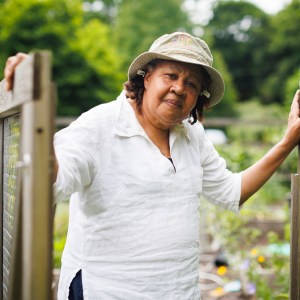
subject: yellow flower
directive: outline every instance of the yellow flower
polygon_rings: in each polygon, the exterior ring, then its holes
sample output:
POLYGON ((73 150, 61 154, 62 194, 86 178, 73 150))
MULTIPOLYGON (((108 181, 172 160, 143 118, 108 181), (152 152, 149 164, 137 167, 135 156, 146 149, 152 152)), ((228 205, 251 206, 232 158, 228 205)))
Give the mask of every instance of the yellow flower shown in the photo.
POLYGON ((259 256, 258 256, 257 260, 260 264, 261 263, 265 262, 265 257, 261 255, 259 256))
POLYGON ((217 269, 217 273, 219 276, 223 276, 227 271, 227 267, 225 266, 221 266, 217 269))
POLYGON ((210 296, 215 297, 219 297, 224 295, 225 293, 223 288, 221 287, 217 287, 216 289, 210 292, 210 296))
POLYGON ((251 256, 256 256, 258 254, 258 250, 256 248, 252 248, 250 252, 251 256))

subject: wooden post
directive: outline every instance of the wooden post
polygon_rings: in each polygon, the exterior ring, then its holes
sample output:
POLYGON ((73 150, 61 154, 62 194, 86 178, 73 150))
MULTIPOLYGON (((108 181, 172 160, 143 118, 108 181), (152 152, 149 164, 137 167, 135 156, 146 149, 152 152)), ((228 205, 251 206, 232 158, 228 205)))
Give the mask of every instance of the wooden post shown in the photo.
POLYGON ((291 226, 290 257, 290 300, 300 300, 300 193, 299 173, 300 171, 300 146, 298 146, 298 174, 293 174, 291 179, 292 185, 291 210, 291 226))
POLYGON ((22 141, 21 158, 24 165, 23 169, 22 184, 22 236, 27 238, 22 239, 23 258, 22 262, 23 272, 22 299, 26 300, 39 299, 51 300, 51 294, 52 272, 52 203, 52 154, 53 120, 52 85, 50 76, 51 64, 50 66, 51 58, 49 53, 38 53, 34 55, 33 97, 33 101, 26 102, 23 106, 22 117, 22 141))

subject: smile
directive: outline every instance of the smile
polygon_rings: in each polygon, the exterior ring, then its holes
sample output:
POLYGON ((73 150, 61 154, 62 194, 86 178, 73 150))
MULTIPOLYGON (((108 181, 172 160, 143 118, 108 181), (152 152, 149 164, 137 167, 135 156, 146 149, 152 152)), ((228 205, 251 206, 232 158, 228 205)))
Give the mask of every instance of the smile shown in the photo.
POLYGON ((169 99, 163 101, 165 102, 165 103, 170 106, 174 108, 182 108, 182 104, 179 102, 175 100, 169 99))

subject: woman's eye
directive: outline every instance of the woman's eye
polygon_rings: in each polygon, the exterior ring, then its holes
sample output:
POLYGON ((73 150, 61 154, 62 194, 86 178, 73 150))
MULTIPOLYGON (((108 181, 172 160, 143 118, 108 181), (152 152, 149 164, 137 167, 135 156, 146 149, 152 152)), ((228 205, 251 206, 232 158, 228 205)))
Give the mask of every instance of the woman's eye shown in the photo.
POLYGON ((168 73, 166 74, 168 78, 169 77, 171 79, 176 79, 177 77, 177 75, 173 73, 168 73))
POLYGON ((193 88, 196 88, 196 84, 193 82, 187 82, 187 85, 193 88))

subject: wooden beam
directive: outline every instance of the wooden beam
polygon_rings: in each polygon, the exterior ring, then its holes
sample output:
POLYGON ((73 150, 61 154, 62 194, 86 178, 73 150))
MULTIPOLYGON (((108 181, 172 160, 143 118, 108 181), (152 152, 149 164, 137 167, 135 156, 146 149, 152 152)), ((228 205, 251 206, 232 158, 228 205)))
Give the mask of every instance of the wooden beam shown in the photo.
POLYGON ((54 119, 53 114, 54 110, 53 95, 51 79, 51 55, 48 53, 37 53, 34 57, 34 90, 32 94, 32 101, 26 101, 22 107, 22 159, 24 164, 22 180, 22 197, 23 201, 22 214, 23 221, 22 234, 25 238, 22 240, 23 246, 23 281, 22 300, 45 299, 45 300, 52 299, 51 291, 52 275, 52 167, 51 159, 53 155, 52 151, 54 119))
POLYGON ((290 300, 300 300, 300 184, 299 179, 300 179, 299 175, 300 167, 300 147, 298 147, 298 174, 293 174, 291 180, 292 186, 291 209, 291 226, 290 257, 290 300))
MULTIPOLYGON (((4 125, 2 119, 0 119, 0 206, 1 212, 0 217, 1 215, 0 224, 1 228, 0 233, 0 259, 1 267, 0 278, 1 282, 0 287, 0 299, 3 300, 3 245, 3 196, 3 159, 2 161, 3 155, 3 129, 4 125)), ((1 96, 0 94, 0 98, 1 100, 1 96)))

